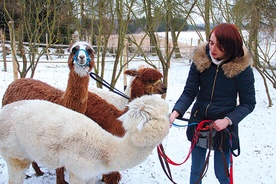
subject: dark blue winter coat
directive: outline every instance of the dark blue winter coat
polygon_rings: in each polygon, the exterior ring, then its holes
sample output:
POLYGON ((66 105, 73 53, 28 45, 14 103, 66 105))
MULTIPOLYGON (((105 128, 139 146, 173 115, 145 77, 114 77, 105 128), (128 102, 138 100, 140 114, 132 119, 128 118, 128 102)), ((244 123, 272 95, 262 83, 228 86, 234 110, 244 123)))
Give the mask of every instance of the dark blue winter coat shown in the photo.
MULTIPOLYGON (((254 75, 251 67, 252 61, 252 57, 248 50, 244 48, 244 56, 228 62, 217 65, 212 62, 209 53, 209 48, 207 43, 201 43, 194 52, 192 60, 193 60, 186 83, 184 90, 182 94, 176 103, 173 109, 177 111, 180 115, 182 117, 191 104, 195 101, 191 111, 191 122, 199 122, 205 119, 211 120, 222 119, 227 117, 231 120, 233 124, 227 128, 235 133, 238 137, 238 123, 245 117, 252 112, 256 104, 254 84, 254 75)), ((194 131, 194 127, 190 125, 187 129, 187 137, 191 142, 194 131)), ((235 150, 237 145, 233 145, 235 150)))

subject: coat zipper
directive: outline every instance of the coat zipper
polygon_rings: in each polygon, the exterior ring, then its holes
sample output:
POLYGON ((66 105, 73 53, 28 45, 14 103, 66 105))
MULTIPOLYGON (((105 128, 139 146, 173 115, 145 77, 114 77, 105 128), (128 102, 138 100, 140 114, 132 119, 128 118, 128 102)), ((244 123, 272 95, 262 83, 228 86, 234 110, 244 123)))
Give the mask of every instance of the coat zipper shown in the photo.
POLYGON ((212 103, 214 92, 214 90, 217 78, 219 67, 219 65, 217 65, 217 67, 215 77, 213 83, 213 85, 211 95, 211 99, 205 110, 205 116, 207 119, 207 112, 209 107, 212 103))

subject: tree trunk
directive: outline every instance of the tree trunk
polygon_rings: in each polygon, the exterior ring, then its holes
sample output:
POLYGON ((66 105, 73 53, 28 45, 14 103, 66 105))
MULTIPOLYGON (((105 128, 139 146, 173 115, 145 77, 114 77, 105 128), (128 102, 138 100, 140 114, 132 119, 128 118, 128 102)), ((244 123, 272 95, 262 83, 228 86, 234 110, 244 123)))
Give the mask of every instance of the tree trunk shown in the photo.
POLYGON ((15 22, 11 21, 9 23, 10 36, 11 44, 12 58, 13 68, 14 80, 18 79, 18 67, 19 67, 17 62, 16 55, 16 51, 15 38, 14 23, 15 22))
POLYGON ((5 41, 5 36, 2 29, 0 29, 0 34, 2 45, 2 52, 3 62, 4 70, 3 71, 7 72, 6 56, 6 52, 5 41))

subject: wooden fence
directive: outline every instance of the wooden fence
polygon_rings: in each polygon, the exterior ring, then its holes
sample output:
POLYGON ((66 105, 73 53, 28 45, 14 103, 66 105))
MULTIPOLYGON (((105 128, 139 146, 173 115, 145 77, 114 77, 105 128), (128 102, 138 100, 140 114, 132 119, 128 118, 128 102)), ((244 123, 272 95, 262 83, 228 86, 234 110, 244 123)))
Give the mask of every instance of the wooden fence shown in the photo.
MULTIPOLYGON (((126 53, 127 56, 132 56, 136 53, 138 57, 142 52, 147 55, 155 55, 153 46, 150 45, 150 41, 149 37, 142 33, 129 35, 126 41, 127 48, 126 53), (140 48, 139 48, 132 42, 138 43, 140 48)), ((45 55, 51 60, 51 56, 56 56, 60 58, 69 56, 68 47, 69 49, 70 45, 54 44, 46 51, 45 55)), ((191 54, 195 47, 195 46, 191 44, 195 41, 191 38, 189 43, 178 42, 178 45, 180 53, 173 53, 176 54, 181 54, 183 59, 190 59, 191 54)), ((115 56, 117 49, 118 35, 111 35, 108 42, 108 52, 107 56, 115 56)), ((1 61, 5 60, 5 57, 7 55, 11 54, 11 42, 1 39, 2 50, 0 50, 0 54, 3 56, 0 60, 1 61)), ((164 37, 160 36, 158 38, 158 45, 165 56, 165 49, 166 41, 164 37)), ((43 48, 49 45, 41 43, 36 45, 43 48)), ((173 41, 169 40, 168 45, 170 51, 172 48, 172 42, 173 41)), ((27 42, 23 42, 24 47, 28 47, 29 43, 27 42)), ((99 50, 95 44, 93 47, 96 51, 99 50)), ((17 51, 17 55, 20 55, 19 51, 17 51)), ((15 45, 18 45, 18 42, 15 42, 15 45)), ((28 51, 26 48, 26 54, 28 51)))

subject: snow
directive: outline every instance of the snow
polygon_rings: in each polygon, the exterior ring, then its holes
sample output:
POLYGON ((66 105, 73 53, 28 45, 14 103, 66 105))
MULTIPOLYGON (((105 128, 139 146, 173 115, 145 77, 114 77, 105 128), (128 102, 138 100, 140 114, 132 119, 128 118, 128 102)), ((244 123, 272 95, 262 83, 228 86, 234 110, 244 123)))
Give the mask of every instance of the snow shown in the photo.
MULTIPOLYGON (((263 80, 257 71, 254 69, 256 84, 255 82, 257 104, 255 110, 240 123, 239 128, 240 134, 241 153, 239 157, 234 157, 234 183, 249 184, 276 184, 276 177, 274 173, 276 169, 276 144, 275 140, 276 136, 275 132, 276 128, 275 118, 276 120, 276 104, 269 108, 265 89, 263 84, 263 80)), ((142 163, 133 168, 127 170, 121 171, 122 177, 121 184, 138 184, 142 183, 159 184, 165 184, 170 183, 169 179, 165 175, 159 162, 156 148, 147 159, 142 163)), ((182 92, 188 74, 190 63, 186 60, 173 60, 169 72, 169 81, 167 95, 166 99, 172 108, 174 104, 182 92)), ((168 156, 175 162, 182 162, 188 154, 190 143, 186 138, 186 128, 171 127, 169 134, 162 143, 168 156)), ((41 63, 39 64, 34 78, 46 82, 51 85, 61 89, 66 89, 68 74, 69 71, 66 63, 52 63, 41 63)), ((31 178, 25 179, 24 184, 43 184, 41 183, 55 184, 55 171, 41 166, 45 174, 39 177, 35 176, 31 166, 27 173, 31 178)), ((179 184, 189 184, 190 158, 187 162, 179 166, 171 166, 172 175, 175 182, 179 184)), ((3 63, 0 61, 0 81, 1 85, 0 92, 0 97, 2 97, 7 87, 13 81, 12 62, 7 64, 8 68, 8 72, 3 72, 3 63)), ((214 176, 213 163, 213 153, 211 153, 210 163, 208 171, 202 182, 215 184, 219 183, 214 176)), ((8 176, 6 164, 0 155, 0 184, 8 184, 8 176)), ((105 74, 105 78, 109 82, 112 71, 112 62, 108 62, 106 66, 105 74)), ((275 104, 276 98, 276 91, 269 82, 270 95, 275 104)), ((141 61, 130 62, 129 68, 137 68, 140 64, 146 64, 141 61)), ((119 90, 123 90, 123 77, 121 76, 116 86, 119 90)), ((95 86, 95 81, 91 79, 89 85, 90 87, 95 86)), ((186 124, 186 122, 177 120, 175 123, 180 124, 186 124)), ((185 115, 189 117, 189 109, 185 115)), ((66 178, 68 182, 68 174, 66 171, 66 178)), ((58 59, 64 61, 67 59, 58 59)), ((103 182, 97 181, 98 184, 103 182)))

